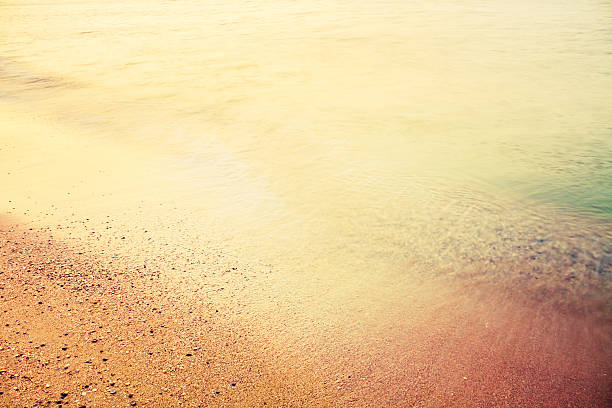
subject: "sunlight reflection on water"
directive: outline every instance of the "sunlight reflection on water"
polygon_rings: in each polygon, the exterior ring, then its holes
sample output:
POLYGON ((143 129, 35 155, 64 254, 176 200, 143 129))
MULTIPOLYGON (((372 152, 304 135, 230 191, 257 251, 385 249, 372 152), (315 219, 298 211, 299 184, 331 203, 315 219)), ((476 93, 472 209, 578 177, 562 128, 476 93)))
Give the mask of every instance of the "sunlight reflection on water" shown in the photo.
POLYGON ((179 198, 194 220, 214 219, 229 230, 227 241, 242 250, 315 270, 342 268, 356 274, 371 271, 440 270, 453 263, 465 269, 503 264, 516 269, 517 257, 542 273, 560 269, 569 274, 608 274, 610 269, 610 217, 612 213, 612 145, 609 103, 612 86, 609 26, 611 11, 607 4, 593 1, 487 2, 472 0, 452 2, 278 1, 261 4, 247 1, 117 2, 3 2, 0 11, 0 89, 4 103, 22 105, 41 115, 134 150, 164 156, 177 175, 166 194, 179 198))

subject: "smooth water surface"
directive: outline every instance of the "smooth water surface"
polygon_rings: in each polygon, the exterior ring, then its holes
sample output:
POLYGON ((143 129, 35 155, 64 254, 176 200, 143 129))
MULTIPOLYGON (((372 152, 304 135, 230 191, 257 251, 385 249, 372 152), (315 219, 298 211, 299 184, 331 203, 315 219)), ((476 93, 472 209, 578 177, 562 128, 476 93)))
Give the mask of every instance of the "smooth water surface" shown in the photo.
POLYGON ((217 224, 226 243, 295 268, 395 276, 412 266, 444 268, 454 265, 492 264, 517 257, 555 268, 567 259, 593 275, 610 270, 610 221, 612 217, 612 31, 612 5, 605 1, 586 0, 488 1, 310 1, 141 1, 8 1, 0 2, 0 103, 24 107, 36 116, 77 129, 83 136, 111 141, 123 149, 163 158, 168 167, 159 170, 172 179, 158 197, 176 197, 194 229, 209 231, 217 224))

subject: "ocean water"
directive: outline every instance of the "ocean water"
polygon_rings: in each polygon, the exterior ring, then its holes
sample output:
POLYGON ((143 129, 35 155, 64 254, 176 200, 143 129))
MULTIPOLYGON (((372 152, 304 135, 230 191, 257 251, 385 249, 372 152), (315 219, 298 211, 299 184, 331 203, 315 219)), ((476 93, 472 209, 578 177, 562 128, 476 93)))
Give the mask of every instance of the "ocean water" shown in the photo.
MULTIPOLYGON (((99 189, 119 197, 146 196, 149 204, 171 198, 191 231, 212 236, 231 250, 280 265, 300 276, 306 271, 336 285, 348 276, 362 278, 366 292, 373 281, 403 276, 408 270, 438 274, 470 273, 531 281, 544 276, 553 287, 575 280, 603 289, 611 271, 612 201, 612 3, 592 0, 436 1, 287 0, 177 1, 9 0, 0 2, 0 104, 29 112, 32 118, 70 129, 81 138, 112 144, 122 151, 146 156, 159 165, 150 175, 164 182, 123 192, 108 183, 99 189)), ((7 197, 18 198, 18 186, 3 175, 7 197)), ((53 187, 37 203, 58 202, 53 187)), ((11 144, 5 132, 3 145, 11 144)), ((63 182, 54 180, 58 192, 63 182)))

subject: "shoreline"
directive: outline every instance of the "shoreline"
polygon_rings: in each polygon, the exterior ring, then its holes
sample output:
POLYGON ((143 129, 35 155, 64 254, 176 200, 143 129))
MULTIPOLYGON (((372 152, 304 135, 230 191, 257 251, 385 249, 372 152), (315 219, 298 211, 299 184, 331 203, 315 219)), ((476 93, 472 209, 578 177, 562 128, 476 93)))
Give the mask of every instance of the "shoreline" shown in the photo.
POLYGON ((336 2, 152 1, 104 2, 88 0, 20 2, 9 0, 0 9, 0 407, 358 407, 455 408, 612 407, 612 144, 609 5, 601 2, 490 2, 467 0, 447 2, 336 2))
MULTIPOLYGON (((318 321, 304 327, 286 320, 290 313, 282 313, 284 294, 267 286, 269 303, 281 303, 270 327, 263 326, 257 304, 231 294, 245 293, 243 279, 246 274, 254 281, 265 279, 241 267, 224 270, 214 263, 204 266, 206 279, 139 266, 128 257, 99 256, 95 248, 88 252, 50 237, 46 231, 2 227, 0 251, 3 325, 0 330, 1 403, 7 406, 44 406, 61 403, 65 406, 138 406, 265 406, 394 406, 606 406, 610 399, 610 334, 607 326, 589 327, 589 321, 518 303, 495 301, 495 293, 484 301, 472 295, 444 301, 444 290, 427 289, 406 300, 410 307, 390 313, 377 312, 369 318, 348 310, 343 323, 353 328, 342 334, 318 321), (349 320, 361 318, 363 327, 353 326, 349 320), (209 289, 217 281, 224 289, 209 289)), ((256 288, 258 284, 248 283, 246 292, 256 288)))
MULTIPOLYGON (((195 202, 184 202, 185 195, 173 184, 182 178, 161 158, 132 150, 50 120, 34 119, 31 113, 4 106, 0 112, 5 121, 6 139, 0 171, 7 172, 0 230, 0 281, 3 319, 0 328, 0 405, 29 406, 61 403, 65 406, 163 406, 348 406, 447 407, 504 406, 521 407, 550 406, 604 407, 609 404, 612 337, 610 330, 609 261, 605 244, 610 236, 605 226, 572 220, 565 224, 545 211, 540 218, 526 222, 524 213, 509 206, 487 218, 460 199, 431 207, 425 186, 404 202, 414 215, 401 220, 385 219, 405 226, 400 236, 379 235, 400 258, 369 259, 367 243, 357 242, 360 258, 353 261, 348 251, 341 260, 317 259, 318 251, 302 250, 307 262, 286 262, 274 252, 236 251, 248 236, 224 247, 225 239, 250 213, 243 214, 232 224, 209 224, 219 197, 200 194, 195 202), (279 266, 255 262, 262 258, 279 266)), ((317 250, 337 249, 343 240, 331 243, 313 234, 317 250)), ((268 244, 283 247, 282 254, 293 251, 272 235, 268 244)))

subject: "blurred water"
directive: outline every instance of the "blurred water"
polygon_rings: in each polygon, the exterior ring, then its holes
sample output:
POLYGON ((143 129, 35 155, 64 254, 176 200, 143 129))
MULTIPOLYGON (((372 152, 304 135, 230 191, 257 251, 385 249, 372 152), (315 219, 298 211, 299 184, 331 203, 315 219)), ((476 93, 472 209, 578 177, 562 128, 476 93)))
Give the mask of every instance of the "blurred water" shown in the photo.
POLYGON ((317 269, 341 268, 383 275, 406 269, 417 261, 439 268, 463 260, 465 265, 498 265, 503 258, 510 270, 518 258, 551 269, 577 264, 590 275, 610 270, 610 221, 612 217, 612 51, 612 4, 589 0, 445 1, 245 1, 89 1, 8 1, 0 2, 0 102, 25 106, 33 112, 133 150, 167 158, 169 171, 178 174, 167 194, 179 196, 194 224, 216 221, 227 229, 228 240, 259 255, 317 269))

